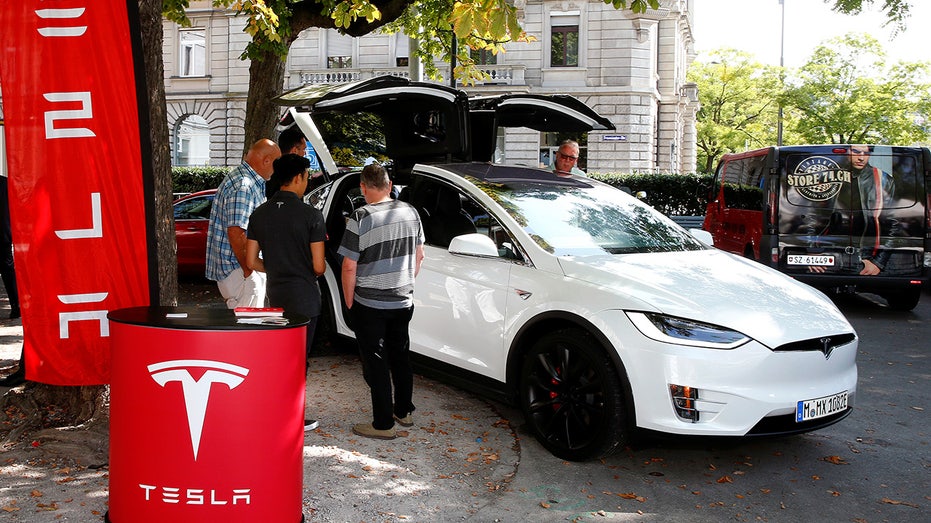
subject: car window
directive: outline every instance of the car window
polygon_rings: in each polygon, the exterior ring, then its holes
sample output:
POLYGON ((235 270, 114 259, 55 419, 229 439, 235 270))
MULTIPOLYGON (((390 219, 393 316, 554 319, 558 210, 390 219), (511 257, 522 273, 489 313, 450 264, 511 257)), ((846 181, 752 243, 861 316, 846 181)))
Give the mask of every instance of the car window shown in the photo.
POLYGON ((512 259, 522 259, 512 238, 489 211, 464 192, 453 186, 439 181, 421 177, 411 186, 405 187, 401 194, 400 199, 407 201, 415 207, 420 215, 424 230, 426 244, 446 249, 454 237, 464 234, 479 233, 489 237, 495 242, 501 257, 512 259))
POLYGON ((210 195, 208 196, 198 197, 192 198, 179 202, 174 205, 174 216, 175 220, 195 219, 209 219, 211 209, 214 196, 210 195))
POLYGON ((479 184, 482 188, 506 210, 542 248, 558 256, 569 255, 578 256, 602 254, 618 254, 652 252, 668 252, 705 249, 703 245, 669 219, 642 202, 612 187, 599 183, 571 188, 519 182, 509 184, 479 184))

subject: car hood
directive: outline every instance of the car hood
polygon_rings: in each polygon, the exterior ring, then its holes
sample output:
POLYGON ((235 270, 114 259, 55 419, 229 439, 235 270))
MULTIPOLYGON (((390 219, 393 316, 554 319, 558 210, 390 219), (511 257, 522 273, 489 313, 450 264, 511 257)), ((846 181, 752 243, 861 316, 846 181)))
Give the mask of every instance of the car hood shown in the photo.
POLYGON ((713 249, 700 251, 571 257, 559 258, 560 263, 566 276, 607 288, 627 298, 619 306, 624 309, 651 311, 713 324, 733 329, 751 337, 771 348, 790 342, 844 333, 852 333, 853 329, 845 317, 823 293, 756 262, 713 249))

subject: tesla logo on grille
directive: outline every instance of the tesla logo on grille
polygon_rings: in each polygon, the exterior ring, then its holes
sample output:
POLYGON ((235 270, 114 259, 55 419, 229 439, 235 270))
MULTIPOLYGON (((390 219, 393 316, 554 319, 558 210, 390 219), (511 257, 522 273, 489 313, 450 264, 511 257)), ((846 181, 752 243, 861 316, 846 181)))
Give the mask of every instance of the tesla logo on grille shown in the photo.
POLYGON ((207 360, 173 360, 152 364, 147 367, 152 379, 163 388, 167 383, 176 381, 181 383, 193 452, 196 462, 211 387, 213 383, 221 383, 227 385, 230 390, 234 389, 244 381, 250 370, 230 363, 207 360), (206 369, 199 379, 194 379, 191 373, 191 369, 206 369))
POLYGON ((833 350, 834 346, 830 337, 826 337, 824 338, 820 338, 819 340, 822 346, 821 352, 823 352, 826 359, 829 358, 833 350))

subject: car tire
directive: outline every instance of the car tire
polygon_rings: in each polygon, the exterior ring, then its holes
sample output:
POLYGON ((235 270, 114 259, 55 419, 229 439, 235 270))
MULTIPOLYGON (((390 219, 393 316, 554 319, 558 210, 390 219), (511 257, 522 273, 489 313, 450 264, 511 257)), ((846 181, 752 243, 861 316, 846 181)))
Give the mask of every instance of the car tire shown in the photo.
POLYGON ((559 458, 572 461, 583 461, 607 456, 626 443, 627 427, 627 404, 624 397, 626 383, 620 376, 615 366, 592 336, 581 329, 565 329, 543 335, 523 357, 520 385, 521 407, 531 431, 544 447, 559 458))
POLYGON ((890 308, 897 311, 911 311, 916 307, 920 300, 921 296, 921 288, 910 289, 883 294, 882 297, 885 298, 890 308))

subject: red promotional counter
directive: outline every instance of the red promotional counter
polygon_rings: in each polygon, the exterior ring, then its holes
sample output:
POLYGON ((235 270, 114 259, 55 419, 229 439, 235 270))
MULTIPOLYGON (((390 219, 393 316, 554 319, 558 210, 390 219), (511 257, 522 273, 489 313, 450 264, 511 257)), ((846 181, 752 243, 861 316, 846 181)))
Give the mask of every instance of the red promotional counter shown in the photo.
POLYGON ((109 313, 112 353, 110 424, 110 499, 106 520, 111 523, 258 522, 302 522, 302 471, 306 318, 286 315, 288 325, 239 324, 231 310, 159 307, 138 307, 117 310, 109 313))

